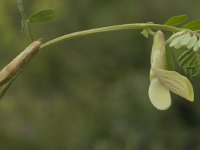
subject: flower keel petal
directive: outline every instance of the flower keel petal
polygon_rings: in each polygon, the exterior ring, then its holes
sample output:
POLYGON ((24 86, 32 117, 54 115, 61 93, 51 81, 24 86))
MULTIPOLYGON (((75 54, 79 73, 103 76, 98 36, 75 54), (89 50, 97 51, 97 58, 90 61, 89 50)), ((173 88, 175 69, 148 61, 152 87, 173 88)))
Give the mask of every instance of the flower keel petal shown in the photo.
POLYGON ((171 96, 169 90, 164 86, 160 82, 157 78, 153 78, 155 79, 152 79, 150 85, 149 90, 148 94, 149 92, 149 97, 151 102, 156 108, 160 110, 164 110, 168 109, 171 105, 171 96))

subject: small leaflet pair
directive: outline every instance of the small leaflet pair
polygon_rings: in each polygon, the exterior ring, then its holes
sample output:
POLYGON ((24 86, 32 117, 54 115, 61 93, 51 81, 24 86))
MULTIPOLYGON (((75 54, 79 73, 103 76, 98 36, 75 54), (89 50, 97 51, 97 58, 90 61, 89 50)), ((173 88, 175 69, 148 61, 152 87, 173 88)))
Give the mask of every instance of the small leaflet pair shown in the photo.
POLYGON ((174 71, 170 71, 166 70, 166 53, 164 35, 161 31, 157 31, 154 36, 154 38, 151 56, 151 60, 150 79, 150 84, 148 93, 151 102, 156 108, 160 110, 164 110, 168 109, 171 105, 171 98, 170 91, 175 94, 180 96, 192 102, 194 99, 194 94, 192 85, 188 79, 184 76, 174 71))
POLYGON ((40 41, 35 41, 32 43, 23 51, 16 57, 7 65, 0 71, 0 98, 2 98, 5 93, 15 79, 26 65, 32 59, 34 55, 38 53, 39 49, 40 49, 41 43, 40 41))

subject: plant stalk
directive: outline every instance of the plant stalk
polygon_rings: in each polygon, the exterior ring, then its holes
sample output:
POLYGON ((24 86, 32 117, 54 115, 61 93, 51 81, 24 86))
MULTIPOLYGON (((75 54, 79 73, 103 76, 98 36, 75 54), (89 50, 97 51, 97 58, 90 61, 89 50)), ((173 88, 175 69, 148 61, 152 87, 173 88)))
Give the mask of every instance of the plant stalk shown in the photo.
POLYGON ((135 29, 145 29, 147 28, 159 30, 163 30, 171 32, 177 32, 182 30, 182 29, 171 26, 158 24, 148 23, 134 23, 130 24, 114 25, 105 27, 97 28, 81 31, 68 34, 58 37, 47 42, 43 44, 40 48, 41 51, 43 49, 59 43, 64 41, 89 35, 100 33, 114 31, 122 30, 135 29))

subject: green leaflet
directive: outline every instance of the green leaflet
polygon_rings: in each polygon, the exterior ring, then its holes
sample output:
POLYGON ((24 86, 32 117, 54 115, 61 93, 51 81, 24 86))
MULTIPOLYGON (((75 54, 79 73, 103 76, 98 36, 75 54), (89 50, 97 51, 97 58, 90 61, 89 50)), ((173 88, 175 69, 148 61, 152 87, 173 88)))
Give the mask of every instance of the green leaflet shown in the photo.
POLYGON ((178 16, 174 16, 169 18, 165 23, 165 25, 176 26, 181 24, 187 21, 188 19, 189 18, 185 15, 180 15, 178 16))
POLYGON ((53 9, 44 9, 46 10, 41 10, 33 14, 29 17, 29 22, 34 23, 42 23, 50 21, 54 19, 55 19, 56 15, 53 9))
POLYGON ((183 26, 181 27, 184 29, 196 30, 200 30, 200 20, 195 20, 191 22, 190 22, 183 26))

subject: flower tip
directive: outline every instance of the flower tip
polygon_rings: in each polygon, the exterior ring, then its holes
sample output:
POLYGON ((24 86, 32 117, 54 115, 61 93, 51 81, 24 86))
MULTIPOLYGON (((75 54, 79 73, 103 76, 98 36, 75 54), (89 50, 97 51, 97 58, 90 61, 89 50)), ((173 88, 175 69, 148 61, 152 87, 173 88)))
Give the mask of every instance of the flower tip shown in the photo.
POLYGON ((189 100, 189 101, 194 102, 194 95, 193 86, 191 85, 190 93, 189 100))
POLYGON ((188 81, 190 80, 185 77, 185 82, 187 86, 186 85, 187 89, 185 92, 186 93, 188 93, 188 95, 189 96, 185 97, 188 101, 193 102, 194 100, 194 92, 193 87, 190 81, 188 81), (186 92, 186 91, 187 91, 188 92, 186 92))
POLYGON ((189 97, 188 96, 188 100, 191 102, 194 102, 194 93, 191 93, 189 97))

